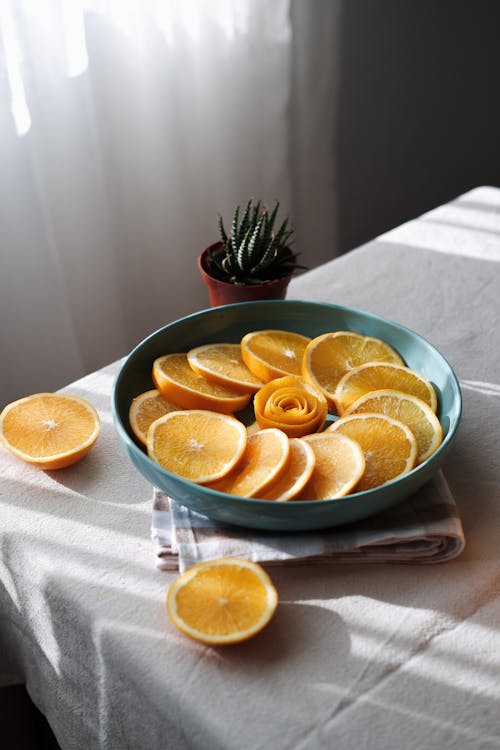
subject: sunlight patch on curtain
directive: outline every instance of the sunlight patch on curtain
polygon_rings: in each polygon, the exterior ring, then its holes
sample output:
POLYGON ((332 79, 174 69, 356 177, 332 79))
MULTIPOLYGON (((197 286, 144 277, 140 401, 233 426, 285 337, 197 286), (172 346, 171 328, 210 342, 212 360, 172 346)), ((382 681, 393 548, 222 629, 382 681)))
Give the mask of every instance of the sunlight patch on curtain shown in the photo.
POLYGON ((31 125, 31 119, 27 104, 21 70, 23 58, 15 30, 14 20, 9 5, 0 3, 0 25, 5 69, 8 86, 10 90, 10 108, 17 133, 20 137, 27 133, 31 125))
POLYGON ((133 44, 136 51, 147 56, 151 43, 151 31, 159 31, 169 47, 174 48, 180 43, 205 44, 216 37, 232 44, 256 31, 261 37, 274 43, 289 44, 291 39, 291 25, 283 23, 289 0, 274 0, 272 7, 264 0, 253 0, 251 7, 247 0, 142 0, 4 0, 0 7, 0 20, 5 71, 10 91, 11 111, 18 136, 25 135, 32 124, 23 78, 32 60, 48 65, 49 69, 63 72, 69 78, 80 76, 88 69, 89 63, 85 27, 86 15, 93 13, 104 18, 133 44))
MULTIPOLYGON (((196 268, 197 254, 217 236, 217 216, 231 216, 235 205, 256 196, 268 204, 278 197, 285 213, 291 213, 290 123, 292 35, 289 0, 34 0, 1 0, 0 5, 0 222, 3 230, 0 245, 0 312, 4 320, 15 320, 15 326, 5 325, 0 332, 0 350, 9 353, 0 374, 0 405, 30 392, 55 389, 126 354, 142 338, 168 322, 207 305, 207 295, 196 268)), ((314 174, 324 167, 317 162, 314 174)))

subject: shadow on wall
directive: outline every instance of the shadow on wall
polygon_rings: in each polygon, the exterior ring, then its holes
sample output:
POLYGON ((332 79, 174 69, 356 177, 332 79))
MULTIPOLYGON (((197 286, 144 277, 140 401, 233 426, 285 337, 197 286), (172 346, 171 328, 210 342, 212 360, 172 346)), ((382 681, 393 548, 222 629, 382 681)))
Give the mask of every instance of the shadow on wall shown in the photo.
POLYGON ((362 0, 343 0, 341 15, 338 116, 336 127, 336 181, 339 195, 338 228, 339 251, 344 252, 478 185, 500 185, 500 150, 496 144, 500 130, 500 101, 497 95, 500 60, 498 29, 500 25, 500 4, 487 1, 447 0, 437 3, 414 0, 380 0, 376 3, 367 3, 362 0))

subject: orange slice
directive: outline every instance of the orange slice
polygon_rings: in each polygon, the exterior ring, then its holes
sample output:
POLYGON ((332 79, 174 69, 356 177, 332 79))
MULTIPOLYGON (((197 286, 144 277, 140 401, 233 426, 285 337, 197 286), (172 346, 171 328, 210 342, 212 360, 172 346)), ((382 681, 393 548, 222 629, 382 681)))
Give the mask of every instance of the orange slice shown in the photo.
POLYGON ((193 370, 210 381, 246 393, 255 393, 264 383, 250 371, 243 361, 240 344, 224 343, 216 343, 201 346, 191 349, 187 354, 188 361, 193 370))
POLYGON ((357 486, 356 491, 368 490, 404 475, 415 467, 417 455, 417 440, 409 428, 401 422, 385 415, 372 413, 361 413, 343 416, 327 428, 327 432, 342 434, 347 436, 358 442, 365 455, 366 466, 365 471, 357 486))
POLYGON ((6 406, 0 415, 0 440, 8 450, 22 460, 47 470, 64 468, 78 461, 85 456, 97 439, 100 429, 100 421, 97 411, 87 400, 80 397, 53 393, 39 393, 18 400, 6 406))
POLYGON ((310 338, 294 332, 275 330, 260 330, 247 333, 241 340, 241 352, 243 360, 253 374, 265 383, 273 379, 289 375, 300 375, 302 359, 306 347, 310 341, 310 338))
POLYGON ((228 414, 242 410, 249 402, 250 394, 242 394, 219 384, 210 382, 191 368, 186 353, 173 353, 158 358, 154 361, 152 375, 154 383, 162 395, 185 409, 206 409, 228 414))
POLYGON ((440 423, 434 412, 424 401, 412 395, 393 390, 386 390, 372 391, 358 399, 348 410, 346 414, 371 412, 381 413, 398 420, 407 425, 416 437, 417 443, 417 463, 421 463, 433 454, 442 442, 443 434, 440 423))
POLYGON ((302 364, 302 375, 323 392, 331 408, 335 408, 334 391, 340 378, 350 369, 366 362, 379 361, 391 362, 403 365, 403 360, 395 350, 385 342, 380 339, 366 336, 352 331, 339 331, 323 334, 315 338, 310 342, 305 351, 302 364))
POLYGON ((390 363, 372 362, 353 368, 340 379, 333 395, 338 415, 343 415, 357 399, 371 391, 390 389, 410 394, 424 401, 435 412, 437 408, 437 397, 433 385, 421 375, 408 367, 390 363))
POLYGON ((153 422, 148 431, 147 442, 148 455, 164 468, 184 478, 196 483, 204 483, 214 481, 224 476, 236 466, 244 454, 247 441, 246 429, 240 421, 229 415, 203 410, 172 411, 153 422))
POLYGON ((132 431, 139 441, 145 446, 147 442, 147 433, 152 422, 171 411, 179 410, 179 406, 168 400, 156 389, 152 389, 145 392, 134 398, 129 409, 129 420, 132 431))
POLYGON ((248 436, 246 449, 242 459, 233 471, 225 476, 220 481, 209 484, 212 489, 229 494, 244 497, 255 497, 279 477, 286 467, 289 454, 289 442, 287 436, 278 429, 265 429, 248 436))
POLYGON ((186 635, 200 642, 213 645, 223 645, 237 643, 244 641, 256 635, 270 622, 278 603, 278 594, 269 576, 259 564, 243 559, 219 558, 209 561, 196 564, 177 578, 168 590, 166 604, 168 615, 175 626, 186 635))
POLYGON ((302 438, 313 450, 315 457, 315 466, 310 479, 297 499, 304 500, 320 500, 341 497, 352 491, 357 485, 365 470, 365 460, 363 452, 357 442, 342 434, 325 431, 320 433, 302 438))
POLYGON ((288 463, 284 474, 263 493, 259 493, 258 497, 265 500, 284 501, 291 500, 299 494, 311 477, 316 461, 314 452, 308 443, 298 438, 292 438, 288 441, 290 450, 288 463))
POLYGON ((257 422, 261 428, 274 427, 280 429, 290 437, 300 437, 322 429, 328 412, 328 408, 326 400, 320 391, 304 379, 298 376, 286 376, 282 378, 277 378, 267 383, 254 395, 254 411, 257 422))

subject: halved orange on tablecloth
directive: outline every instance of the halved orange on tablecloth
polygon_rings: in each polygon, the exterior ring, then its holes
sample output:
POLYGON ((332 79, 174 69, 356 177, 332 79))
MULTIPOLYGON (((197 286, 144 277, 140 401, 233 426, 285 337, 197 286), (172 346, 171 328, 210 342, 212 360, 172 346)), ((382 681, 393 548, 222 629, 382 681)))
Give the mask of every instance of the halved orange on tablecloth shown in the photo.
POLYGON ((270 578, 261 566, 248 560, 224 557, 196 564, 177 578, 168 590, 166 604, 168 615, 175 626, 186 635, 198 641, 212 645, 227 645, 244 641, 256 635, 268 624, 276 609, 278 602, 278 594, 270 578))
POLYGON ((100 421, 96 408, 85 399, 77 396, 55 393, 39 393, 15 401, 5 407, 0 416, 0 440, 8 450, 21 459, 42 469, 60 469, 70 466, 84 457, 95 443, 100 432, 100 421))

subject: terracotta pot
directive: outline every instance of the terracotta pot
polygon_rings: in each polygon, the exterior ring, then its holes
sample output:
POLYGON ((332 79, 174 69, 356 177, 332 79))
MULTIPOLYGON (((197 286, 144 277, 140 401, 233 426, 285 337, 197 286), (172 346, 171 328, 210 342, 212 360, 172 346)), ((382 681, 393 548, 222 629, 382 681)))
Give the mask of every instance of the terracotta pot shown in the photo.
POLYGON ((269 299, 285 299, 288 285, 291 279, 291 275, 257 284, 236 284, 225 282, 210 276, 207 270, 206 259, 208 252, 222 245, 219 241, 206 248, 198 257, 198 266, 201 275, 208 289, 210 305, 214 307, 233 303, 269 299))

